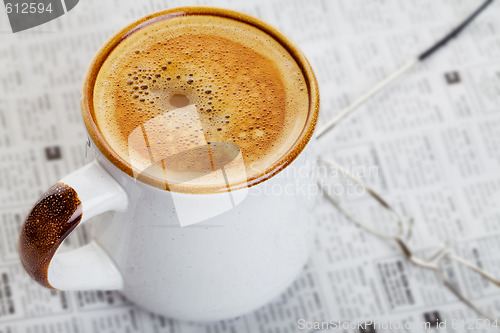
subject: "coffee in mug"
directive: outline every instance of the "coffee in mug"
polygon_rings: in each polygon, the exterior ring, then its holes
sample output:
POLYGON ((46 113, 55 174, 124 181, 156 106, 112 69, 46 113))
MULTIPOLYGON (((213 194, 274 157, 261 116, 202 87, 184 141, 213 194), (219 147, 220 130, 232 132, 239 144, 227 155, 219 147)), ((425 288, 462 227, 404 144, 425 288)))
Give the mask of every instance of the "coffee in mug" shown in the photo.
POLYGON ((116 45, 106 57, 93 81, 91 116, 109 147, 108 153, 120 161, 120 167, 130 174, 134 166, 147 182, 159 188, 190 193, 207 193, 247 186, 263 180, 268 172, 282 164, 282 160, 293 160, 294 156, 286 156, 300 136, 308 120, 310 103, 306 80, 298 63, 282 44, 255 26, 227 17, 201 14, 191 14, 174 17, 164 16, 139 26, 116 45), (227 165, 237 153, 241 152, 244 170, 238 170, 238 163, 225 170, 234 176, 228 185, 223 178, 200 176, 210 174, 214 165, 227 165), (143 165, 149 166, 143 173, 143 165), (187 183, 191 179, 198 179, 187 183))
POLYGON ((154 13, 131 24, 111 37, 93 59, 85 78, 82 95, 82 112, 95 160, 65 177, 47 191, 33 208, 21 229, 19 247, 20 260, 32 278, 46 287, 62 290, 118 290, 135 303, 153 312, 179 319, 212 320, 230 318, 255 310, 283 292, 303 268, 311 249, 315 231, 314 212, 315 180, 313 173, 315 157, 313 134, 319 111, 318 87, 312 69, 304 56, 286 37, 262 21, 239 12, 207 7, 183 7, 154 13), (89 244, 69 252, 58 251, 60 244, 81 224, 90 222, 92 227, 92 239, 89 244))

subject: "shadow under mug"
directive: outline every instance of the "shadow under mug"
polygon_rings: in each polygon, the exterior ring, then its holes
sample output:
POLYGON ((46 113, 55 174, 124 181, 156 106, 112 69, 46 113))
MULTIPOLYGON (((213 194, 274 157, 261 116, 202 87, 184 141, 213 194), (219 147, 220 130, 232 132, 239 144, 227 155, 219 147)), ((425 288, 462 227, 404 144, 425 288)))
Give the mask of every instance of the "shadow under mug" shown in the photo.
POLYGON ((114 35, 97 54, 88 70, 83 89, 82 110, 87 131, 91 139, 90 149, 96 157, 94 161, 60 180, 46 192, 33 208, 21 229, 19 241, 19 252, 22 263, 29 275, 43 286, 60 290, 118 290, 133 302, 155 313, 179 319, 205 321, 232 318, 255 310, 279 295, 291 284, 305 264, 312 248, 315 228, 314 203, 317 192, 314 174, 315 162, 315 141, 312 137, 319 111, 318 87, 313 71, 303 54, 278 31, 256 18, 229 10, 205 7, 185 7, 158 12, 136 21, 114 35), (125 35, 141 24, 165 15, 188 13, 221 16, 252 25, 274 38, 290 53, 302 70, 309 92, 309 114, 302 132, 285 158, 257 182, 241 188, 221 193, 191 194, 160 189, 126 171, 103 139, 92 117, 90 103, 95 76, 106 57, 125 35), (88 245, 66 252, 57 249, 73 230, 86 221, 90 222, 92 239, 88 245))

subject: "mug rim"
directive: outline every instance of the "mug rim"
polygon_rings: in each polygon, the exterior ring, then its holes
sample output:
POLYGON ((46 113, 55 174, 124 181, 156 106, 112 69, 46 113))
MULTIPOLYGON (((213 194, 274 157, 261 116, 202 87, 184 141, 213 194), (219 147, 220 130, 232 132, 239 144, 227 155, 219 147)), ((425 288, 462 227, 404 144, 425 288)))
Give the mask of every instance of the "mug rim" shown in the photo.
POLYGON ((296 45, 275 28, 259 19, 247 14, 232 10, 215 7, 201 6, 185 6, 158 11, 143 17, 129 24, 110 37, 97 52, 91 61, 84 78, 81 99, 81 110, 85 126, 90 137, 101 153, 117 168, 132 178, 136 179, 134 168, 117 153, 113 150, 100 131, 96 121, 93 105, 93 94, 96 79, 102 65, 114 49, 127 37, 144 26, 159 20, 190 15, 211 15, 235 20, 252 26, 264 32, 276 41, 289 53, 301 70, 305 80, 308 90, 309 108, 307 118, 303 129, 295 141, 287 151, 263 171, 250 179, 227 186, 183 186, 176 183, 175 188, 183 188, 182 192, 173 190, 165 186, 165 181, 161 181, 148 175, 141 175, 140 182, 160 189, 175 192, 201 194, 226 192, 253 186, 270 179, 293 162, 311 141, 318 118, 319 110, 319 87, 313 70, 305 56, 296 45))

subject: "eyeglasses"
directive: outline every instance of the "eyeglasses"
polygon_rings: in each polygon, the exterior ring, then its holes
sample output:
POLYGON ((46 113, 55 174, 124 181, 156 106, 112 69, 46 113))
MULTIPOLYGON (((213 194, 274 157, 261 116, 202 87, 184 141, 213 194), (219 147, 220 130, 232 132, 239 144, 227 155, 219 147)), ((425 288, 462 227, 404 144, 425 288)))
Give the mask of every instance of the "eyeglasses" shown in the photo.
MULTIPOLYGON (((340 184, 341 193, 338 192, 339 187, 322 181, 318 181, 318 186, 329 202, 334 206, 350 221, 365 231, 386 241, 396 244, 405 258, 411 263, 416 266, 433 271, 437 274, 447 288, 462 302, 477 313, 490 320, 495 321, 495 310, 490 306, 482 304, 480 298, 470 292, 465 292, 464 287, 457 279, 456 272, 460 270, 460 276, 468 281, 469 285, 480 285, 484 288, 500 288, 500 280, 488 273, 478 265, 458 255, 453 241, 449 240, 430 256, 426 257, 417 254, 412 249, 411 244, 416 240, 412 237, 414 225, 414 220, 410 217, 404 218, 385 200, 375 191, 338 164, 321 156, 317 162, 338 172, 338 179, 343 178, 343 184, 340 184), (365 203, 369 207, 367 216, 363 216, 363 211, 359 209, 361 203, 365 203), (352 201, 351 205, 354 209, 349 210, 346 205, 339 203, 343 200, 352 201), (338 197, 336 199, 332 192, 338 197)), ((325 125, 317 131, 316 139, 320 139, 350 114, 419 63, 427 59, 449 41, 455 37, 485 9, 494 1, 487 0, 448 34, 390 75, 361 96, 345 109, 340 112, 325 125)))
POLYGON ((317 181, 319 188, 329 202, 333 205, 350 221, 363 230, 387 241, 395 243, 405 258, 415 266, 434 271, 439 277, 447 288, 463 303, 480 315, 492 321, 497 320, 495 311, 476 298, 472 297, 464 292, 464 285, 482 285, 481 289, 500 288, 500 279, 495 278, 477 265, 457 254, 453 247, 453 243, 450 239, 429 257, 418 256, 413 250, 411 246, 414 222, 411 217, 404 218, 385 200, 375 191, 347 170, 335 162, 320 156, 318 163, 338 172, 332 177, 327 178, 336 180, 335 183, 326 183, 325 179, 317 181), (466 283, 460 283, 457 279, 457 275, 466 280, 466 283), (363 215, 362 207, 366 207, 369 214, 363 215), (456 274, 459 269, 461 274, 456 274))

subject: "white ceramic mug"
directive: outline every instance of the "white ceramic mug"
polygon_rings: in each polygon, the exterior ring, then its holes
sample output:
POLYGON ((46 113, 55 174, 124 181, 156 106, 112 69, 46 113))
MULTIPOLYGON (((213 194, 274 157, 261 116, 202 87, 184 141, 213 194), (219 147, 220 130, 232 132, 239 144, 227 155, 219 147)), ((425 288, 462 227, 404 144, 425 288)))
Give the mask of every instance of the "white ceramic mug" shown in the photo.
POLYGON ((200 321, 230 318, 252 311, 272 300, 287 288, 304 266, 312 246, 315 226, 314 205, 316 190, 314 171, 315 154, 313 133, 319 110, 318 87, 312 70, 303 54, 280 33, 261 21, 243 14, 221 9, 198 7, 185 7, 156 13, 133 23, 119 32, 106 43, 91 63, 83 88, 82 109, 95 161, 65 177, 46 192, 31 212, 21 230, 19 246, 21 261, 31 277, 44 286, 61 290, 119 290, 131 301, 153 312, 175 318, 200 321), (282 163, 277 165, 266 178, 251 186, 223 193, 195 194, 178 193, 160 189, 142 182, 123 170, 110 153, 90 115, 89 106, 89 94, 92 90, 92 78, 107 55, 124 34, 146 21, 164 15, 186 11, 203 12, 237 19, 258 27, 280 42, 293 56, 302 69, 308 85, 310 101, 309 116, 301 135, 282 163), (57 253, 59 246, 76 227, 86 221, 91 222, 92 240, 88 245, 72 251, 57 253))

